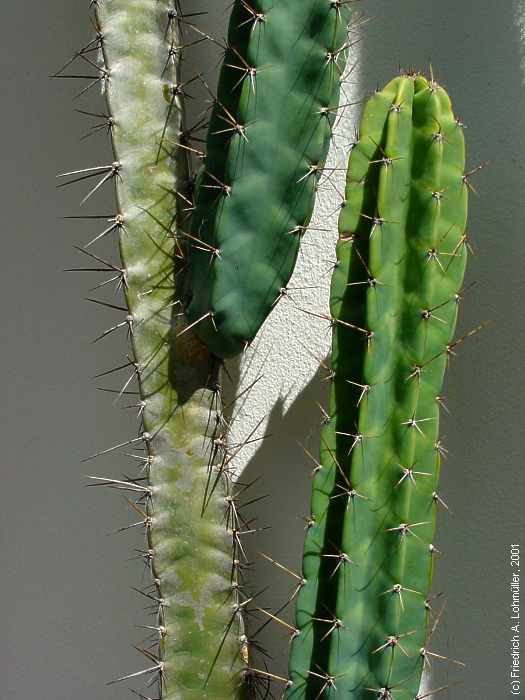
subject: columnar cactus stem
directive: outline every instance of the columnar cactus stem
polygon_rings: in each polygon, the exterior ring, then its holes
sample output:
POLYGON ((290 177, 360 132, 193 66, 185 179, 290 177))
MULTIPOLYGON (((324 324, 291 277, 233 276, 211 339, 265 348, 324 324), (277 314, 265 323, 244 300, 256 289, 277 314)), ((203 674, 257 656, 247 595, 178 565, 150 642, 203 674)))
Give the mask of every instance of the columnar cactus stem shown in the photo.
POLYGON ((318 698, 321 694, 361 700, 418 697, 422 671, 431 656, 428 645, 430 605, 428 600, 435 552, 433 541, 437 508, 445 504, 436 491, 440 466, 439 415, 443 377, 447 361, 454 348, 453 338, 467 254, 466 226, 468 183, 464 168, 464 139, 460 122, 455 119, 446 92, 432 80, 404 74, 375 94, 365 107, 359 134, 351 154, 331 295, 333 335, 332 386, 328 419, 322 433, 320 461, 313 482, 312 515, 304 549, 304 584, 297 600, 297 634, 293 643, 288 698, 318 698))
POLYGON ((253 339, 264 320, 286 290, 297 256, 301 239, 309 224, 318 183, 323 170, 339 102, 339 94, 348 50, 347 27, 350 16, 349 3, 331 0, 234 0, 224 63, 220 76, 217 99, 211 116, 204 167, 199 176, 195 211, 191 222, 191 236, 201 242, 190 247, 188 285, 184 301, 186 313, 197 334, 217 357, 230 357, 240 353, 253 339))
POLYGON ((182 139, 182 110, 178 60, 181 49, 177 7, 167 0, 98 0, 96 8, 103 58, 103 68, 114 155, 109 177, 114 177, 118 206, 116 218, 132 347, 132 358, 140 388, 143 431, 137 440, 146 449, 145 472, 149 483, 143 490, 145 506, 142 512, 148 540, 148 556, 156 589, 152 597, 158 604, 159 655, 146 654, 151 661, 149 672, 158 675, 159 694, 166 700, 226 699, 234 697, 241 683, 243 635, 236 567, 233 563, 232 525, 227 515, 228 481, 222 468, 209 476, 221 454, 221 443, 212 438, 220 434, 221 424, 212 383, 213 369, 209 354, 181 324, 178 291, 184 248, 176 228, 177 193, 185 193, 189 182, 184 151, 176 149, 172 163, 171 148, 182 139), (217 488, 208 488, 211 479, 217 488))

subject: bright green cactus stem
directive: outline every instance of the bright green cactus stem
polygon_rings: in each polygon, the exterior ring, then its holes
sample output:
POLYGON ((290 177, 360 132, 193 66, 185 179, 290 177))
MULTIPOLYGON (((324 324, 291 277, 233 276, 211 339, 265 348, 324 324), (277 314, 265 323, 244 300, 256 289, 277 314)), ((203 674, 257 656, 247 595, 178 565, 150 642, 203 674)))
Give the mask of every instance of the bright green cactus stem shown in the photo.
POLYGON ((130 482, 130 489, 142 498, 135 508, 141 514, 147 535, 146 557, 155 580, 151 600, 157 605, 158 654, 145 647, 148 669, 125 678, 144 675, 158 680, 159 694, 165 700, 229 699, 235 697, 242 680, 243 626, 240 618, 236 568, 232 563, 233 551, 231 518, 227 517, 226 499, 229 486, 222 472, 211 474, 214 490, 210 488, 210 465, 220 461, 220 448, 213 439, 221 431, 209 353, 181 325, 177 289, 184 250, 178 239, 175 212, 178 191, 184 193, 188 185, 187 163, 182 148, 171 154, 170 149, 181 140, 182 118, 178 72, 180 44, 177 6, 166 0, 97 0, 96 9, 115 162, 108 168, 106 179, 114 178, 118 203, 115 227, 119 236, 124 291, 128 309, 127 323, 132 341, 132 362, 139 380, 143 430, 134 443, 145 449, 143 479, 130 482))
POLYGON ((350 13, 348 0, 235 0, 217 98, 211 117, 205 162, 197 183, 196 207, 191 223, 188 285, 184 301, 188 319, 212 353, 223 358, 237 355, 252 341, 264 320, 285 291, 297 258, 300 242, 311 217, 316 189, 328 150, 339 100, 340 85, 347 54, 347 29, 350 13))
POLYGON ((467 254, 466 233, 468 182, 466 175, 462 124, 455 119, 447 93, 437 84, 418 75, 402 75, 373 96, 367 104, 350 160, 331 295, 333 333, 331 393, 327 423, 323 429, 319 465, 315 472, 310 523, 306 537, 303 568, 305 581, 298 598, 287 699, 330 697, 357 700, 412 700, 419 697, 422 670, 430 661, 429 640, 431 609, 429 595, 435 549, 433 542, 437 508, 444 505, 437 491, 442 447, 439 438, 439 416, 443 378, 449 354, 455 346, 453 339, 467 254))

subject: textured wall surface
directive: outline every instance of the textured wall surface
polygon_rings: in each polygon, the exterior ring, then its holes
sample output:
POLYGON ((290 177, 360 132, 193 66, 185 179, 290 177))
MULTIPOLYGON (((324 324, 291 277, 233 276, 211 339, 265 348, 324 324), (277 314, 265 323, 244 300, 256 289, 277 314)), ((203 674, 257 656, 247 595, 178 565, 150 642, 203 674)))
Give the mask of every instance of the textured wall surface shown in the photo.
MULTIPOLYGON (((2 11, 0 58, 1 63, 3 196, 0 223, 5 248, 0 282, 3 305, 2 355, 4 398, 1 409, 3 497, 0 513, 1 590, 0 601, 0 699, 5 700, 117 700, 130 696, 124 686, 103 686, 110 678, 138 669, 143 660, 131 649, 144 635, 132 626, 147 623, 144 601, 130 589, 141 584, 141 563, 129 560, 143 544, 137 532, 105 537, 130 521, 123 498, 83 486, 85 473, 120 476, 127 468, 127 460, 117 458, 86 465, 79 458, 130 437, 135 428, 133 412, 115 410, 111 395, 96 392, 90 377, 123 361, 123 339, 115 337, 94 346, 89 342, 114 320, 111 312, 81 302, 91 280, 60 272, 82 262, 70 245, 87 241, 94 233, 91 223, 60 222, 60 215, 77 214, 83 187, 55 192, 54 176, 59 171, 109 162, 107 143, 100 134, 79 142, 90 123, 72 114, 73 81, 51 81, 46 77, 90 37, 85 0, 49 0, 45 3, 6 3, 2 11)), ((450 697, 471 700, 508 697, 510 580, 507 546, 524 535, 522 458, 523 412, 520 389, 525 381, 523 316, 525 245, 525 146, 523 140, 525 105, 525 3, 512 0, 503 3, 445 0, 438 4, 425 0, 367 0, 357 5, 369 18, 352 53, 358 63, 346 86, 349 101, 360 100, 402 66, 431 67, 453 97, 458 112, 466 123, 470 165, 491 161, 474 181, 480 196, 472 198, 470 230, 476 254, 471 260, 460 333, 488 320, 493 323, 461 348, 451 366, 445 391, 450 414, 442 422, 449 458, 444 464, 441 491, 452 512, 441 516, 436 591, 447 592, 448 605, 436 636, 435 651, 467 662, 465 672, 435 661, 431 687, 463 681, 450 689, 450 697)), ((296 570, 299 565, 304 523, 308 510, 310 464, 298 442, 315 451, 325 387, 316 371, 329 343, 327 323, 304 312, 326 313, 330 263, 343 173, 336 168, 319 195, 312 231, 307 239, 289 299, 283 299, 255 346, 230 373, 245 386, 262 373, 237 423, 238 439, 263 419, 255 437, 269 436, 243 449, 244 481, 259 478, 256 489, 269 497, 253 509, 261 526, 273 526, 253 539, 248 548, 256 564, 256 590, 268 587, 260 602, 276 609, 293 583, 261 560, 261 550, 296 570)), ((192 11, 210 10, 207 22, 215 34, 224 35, 227 0, 187 0, 192 11)), ((330 165, 341 168, 356 114, 351 108, 339 125, 330 165)), ((272 668, 281 673, 287 641, 283 631, 266 629, 264 641, 274 657, 272 668)), ((217 57, 201 44, 187 68, 205 72, 211 83, 217 57)), ((110 192, 86 208, 88 214, 112 213, 110 192)), ((95 93, 75 106, 93 111, 101 108, 95 93)), ((111 257, 113 245, 109 239, 98 251, 111 257)))

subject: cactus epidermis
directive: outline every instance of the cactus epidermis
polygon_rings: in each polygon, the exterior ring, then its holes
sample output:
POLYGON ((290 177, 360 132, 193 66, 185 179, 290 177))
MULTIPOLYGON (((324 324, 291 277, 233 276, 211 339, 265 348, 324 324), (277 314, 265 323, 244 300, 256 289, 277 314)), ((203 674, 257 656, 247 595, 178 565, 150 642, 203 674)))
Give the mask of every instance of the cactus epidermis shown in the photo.
POLYGON ((227 357, 238 354, 252 341, 261 325, 283 293, 293 271, 301 240, 311 217, 316 189, 327 154, 339 100, 340 85, 346 61, 349 5, 329 0, 236 0, 231 17, 225 58, 209 129, 205 162, 198 179, 196 205, 189 234, 198 241, 190 248, 188 284, 185 302, 186 313, 197 334, 216 356, 227 357))
POLYGON ((95 9, 115 161, 110 172, 116 186, 118 231, 122 268, 121 284, 127 302, 127 320, 132 346, 130 361, 139 384, 142 432, 129 442, 143 447, 143 471, 137 480, 130 479, 129 491, 139 494, 141 503, 133 508, 142 514, 146 537, 145 557, 154 578, 145 593, 156 608, 157 650, 142 650, 151 667, 128 677, 147 675, 158 681, 159 694, 164 700, 231 699, 242 684, 242 671, 245 665, 241 655, 244 640, 232 530, 226 502, 231 484, 221 466, 221 453, 213 439, 223 430, 217 410, 217 394, 208 380, 212 369, 208 352, 188 334, 181 334, 177 280, 184 263, 180 258, 184 247, 178 240, 177 193, 185 192, 188 181, 186 153, 177 147, 183 130, 179 64, 182 43, 178 5, 168 0, 98 0, 95 9))
POLYGON ((464 172, 464 138, 461 124, 455 119, 447 93, 439 85, 418 75, 402 75, 373 96, 367 104, 350 158, 331 293, 331 311, 333 327, 332 382, 328 419, 322 433, 320 463, 314 478, 311 523, 306 536, 303 565, 305 581, 297 600, 297 633, 291 655, 289 698, 329 696, 368 700, 376 690, 378 698, 417 698, 423 668, 430 659, 428 640, 431 609, 428 601, 435 550, 433 543, 436 511, 444 503, 437 492, 442 447, 439 438, 439 416, 443 378, 453 339, 467 254, 466 224, 468 185, 464 172))

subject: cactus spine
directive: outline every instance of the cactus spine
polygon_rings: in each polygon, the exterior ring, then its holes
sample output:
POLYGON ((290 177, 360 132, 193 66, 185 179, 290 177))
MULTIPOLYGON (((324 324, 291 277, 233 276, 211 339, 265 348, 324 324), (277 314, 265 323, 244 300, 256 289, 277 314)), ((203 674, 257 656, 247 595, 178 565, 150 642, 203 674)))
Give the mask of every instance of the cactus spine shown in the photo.
POLYGON ((147 536, 146 556, 154 579, 152 598, 157 608, 158 653, 144 652, 150 663, 143 674, 158 680, 159 695, 168 700, 217 699, 235 697, 244 665, 241 656, 242 636, 236 566, 232 566, 232 526, 225 504, 230 486, 223 470, 210 473, 222 452, 214 439, 222 427, 212 383, 213 369, 208 352, 188 333, 182 334, 178 289, 185 248, 176 228, 182 217, 176 213, 177 194, 186 192, 189 180, 185 152, 178 148, 171 158, 170 145, 181 141, 182 121, 178 69, 181 47, 177 6, 167 0, 99 0, 95 4, 115 162, 108 169, 104 179, 114 178, 118 205, 114 229, 118 232, 122 266, 122 282, 128 309, 126 323, 132 340, 132 362, 140 388, 142 432, 132 443, 144 447, 144 479, 131 480, 128 489, 141 497, 135 508, 140 514, 147 536), (217 488, 207 490, 205 508, 202 503, 211 478, 217 488))
POLYGON ((214 354, 222 358, 237 355, 252 341, 262 323, 285 290, 295 264, 301 238, 310 221, 317 185, 328 150, 346 58, 349 3, 341 0, 290 0, 283 2, 268 0, 235 0, 232 12, 225 58, 219 81, 218 96, 211 116, 204 167, 199 176, 195 210, 191 224, 191 237, 200 241, 190 247, 188 283, 184 300, 186 313, 197 334, 214 354))
POLYGON ((311 522, 306 535, 303 565, 305 581, 298 598, 290 669, 289 700, 337 695, 356 700, 418 698, 421 673, 431 654, 427 647, 431 611, 428 599, 435 553, 433 542, 436 512, 443 503, 436 491, 440 467, 439 415, 443 377, 454 333, 467 254, 466 227, 468 183, 464 168, 464 140, 460 122, 455 119, 447 93, 437 84, 422 77, 404 75, 392 81, 368 101, 350 158, 331 295, 333 333, 330 414, 322 433, 319 467, 314 474, 311 522))

